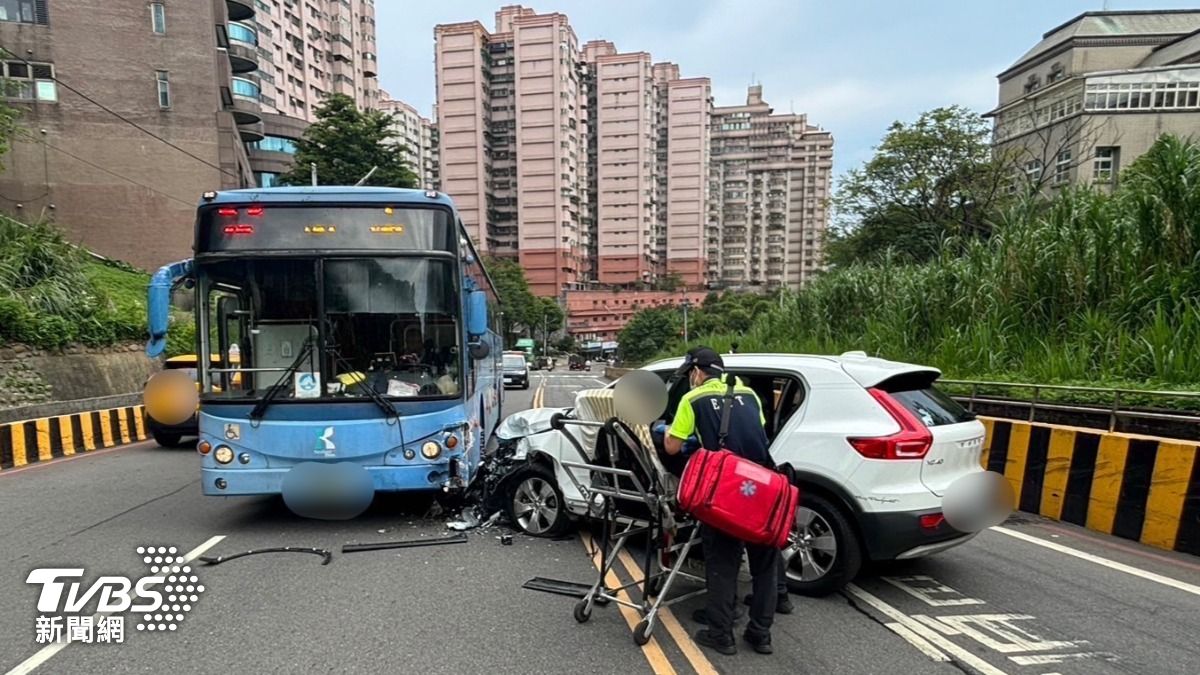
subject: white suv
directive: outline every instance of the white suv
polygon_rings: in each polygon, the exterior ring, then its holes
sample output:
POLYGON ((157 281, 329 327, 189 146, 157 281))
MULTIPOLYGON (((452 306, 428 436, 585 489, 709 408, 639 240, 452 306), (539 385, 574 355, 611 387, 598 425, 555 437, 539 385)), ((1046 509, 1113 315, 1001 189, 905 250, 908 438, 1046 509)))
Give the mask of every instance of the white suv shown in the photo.
MULTIPOLYGON (((801 488, 802 499, 796 515, 796 537, 787 551, 790 590, 806 595, 824 595, 853 580, 863 561, 918 558, 962 544, 975 535, 953 529, 942 516, 942 496, 952 481, 979 470, 985 429, 972 415, 933 385, 941 374, 937 369, 868 357, 859 351, 835 357, 788 354, 725 354, 725 368, 758 392, 767 420, 770 451, 777 465, 801 488)), ((544 427, 552 411, 543 409, 521 412, 507 419, 501 434, 521 446, 518 453, 526 463, 510 481, 507 504, 514 523, 531 534, 547 536, 559 533, 571 517, 586 513, 586 504, 559 462, 578 454, 556 434, 521 434, 515 430, 544 427)), ((669 387, 668 422, 688 385, 686 381, 668 381, 683 359, 658 361, 642 368, 659 374, 669 387)))

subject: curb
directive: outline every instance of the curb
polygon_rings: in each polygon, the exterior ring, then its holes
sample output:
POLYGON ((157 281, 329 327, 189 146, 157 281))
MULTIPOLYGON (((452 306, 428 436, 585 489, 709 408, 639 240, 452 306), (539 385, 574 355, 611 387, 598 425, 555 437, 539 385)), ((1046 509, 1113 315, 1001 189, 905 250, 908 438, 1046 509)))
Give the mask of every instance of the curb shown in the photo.
POLYGON ((136 442, 148 439, 142 404, 0 424, 0 471, 53 460, 59 458, 136 442))
POLYGON ((1200 443, 1064 426, 980 417, 987 430, 982 462, 986 469, 1005 475, 1014 491, 1018 509, 1166 550, 1200 555, 1200 443))

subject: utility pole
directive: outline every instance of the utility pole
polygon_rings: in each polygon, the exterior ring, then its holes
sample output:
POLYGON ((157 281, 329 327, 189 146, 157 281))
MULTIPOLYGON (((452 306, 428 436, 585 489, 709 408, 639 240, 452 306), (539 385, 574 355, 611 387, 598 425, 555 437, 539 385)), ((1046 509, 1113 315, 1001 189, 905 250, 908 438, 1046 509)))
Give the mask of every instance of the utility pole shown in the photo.
POLYGON ((688 318, 688 312, 690 304, 690 300, 684 295, 681 305, 683 310, 683 334, 685 345, 689 343, 688 318))

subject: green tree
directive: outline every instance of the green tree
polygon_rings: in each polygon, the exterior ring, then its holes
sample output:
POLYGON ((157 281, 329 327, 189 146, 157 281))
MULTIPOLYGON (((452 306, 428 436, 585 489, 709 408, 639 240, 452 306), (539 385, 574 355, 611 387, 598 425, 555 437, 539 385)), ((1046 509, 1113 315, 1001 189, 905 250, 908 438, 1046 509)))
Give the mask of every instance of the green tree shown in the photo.
POLYGON ((569 334, 565 334, 553 343, 555 350, 562 353, 571 354, 577 353, 578 345, 575 337, 569 334))
POLYGON ((893 122, 872 158, 861 167, 846 173, 832 202, 840 219, 829 242, 829 259, 837 264, 881 258, 888 249, 903 259, 919 261, 931 259, 946 236, 985 237, 991 232, 990 218, 1005 196, 1004 186, 1011 174, 1009 162, 994 159, 990 148, 991 126, 982 116, 958 105, 924 112, 913 123, 893 122))
POLYGON ((632 363, 640 363, 646 361, 681 337, 682 323, 682 314, 677 308, 665 306, 645 309, 634 314, 618 336, 619 347, 623 360, 632 363))
POLYGON ((366 180, 365 185, 387 187, 417 187, 417 177, 401 158, 401 154, 394 140, 398 137, 391 126, 391 117, 382 111, 358 109, 353 99, 345 95, 335 94, 328 97, 316 110, 317 119, 297 142, 293 166, 279 178, 284 185, 309 185, 311 180, 311 164, 316 163, 319 183, 326 185, 354 185, 376 167, 375 172, 366 180))
POLYGON ((501 328, 506 344, 513 344, 519 335, 527 334, 531 337, 541 338, 543 332, 552 333, 563 328, 565 317, 562 308, 551 298, 535 296, 530 290, 523 268, 514 260, 503 258, 489 258, 484 260, 484 265, 492 279, 500 298, 501 328))

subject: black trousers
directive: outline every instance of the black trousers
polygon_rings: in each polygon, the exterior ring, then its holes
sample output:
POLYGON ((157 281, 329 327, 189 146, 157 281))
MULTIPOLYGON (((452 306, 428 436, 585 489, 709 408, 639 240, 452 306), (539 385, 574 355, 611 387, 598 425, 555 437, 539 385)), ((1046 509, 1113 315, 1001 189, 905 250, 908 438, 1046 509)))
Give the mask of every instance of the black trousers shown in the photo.
POLYGON ((702 526, 701 532, 705 559, 707 595, 706 613, 710 632, 719 639, 726 637, 732 642, 734 613, 737 600, 737 579, 743 550, 747 553, 752 579, 752 599, 749 613, 750 621, 746 633, 757 636, 768 636, 773 622, 780 582, 780 552, 775 548, 744 543, 707 526, 702 526))

